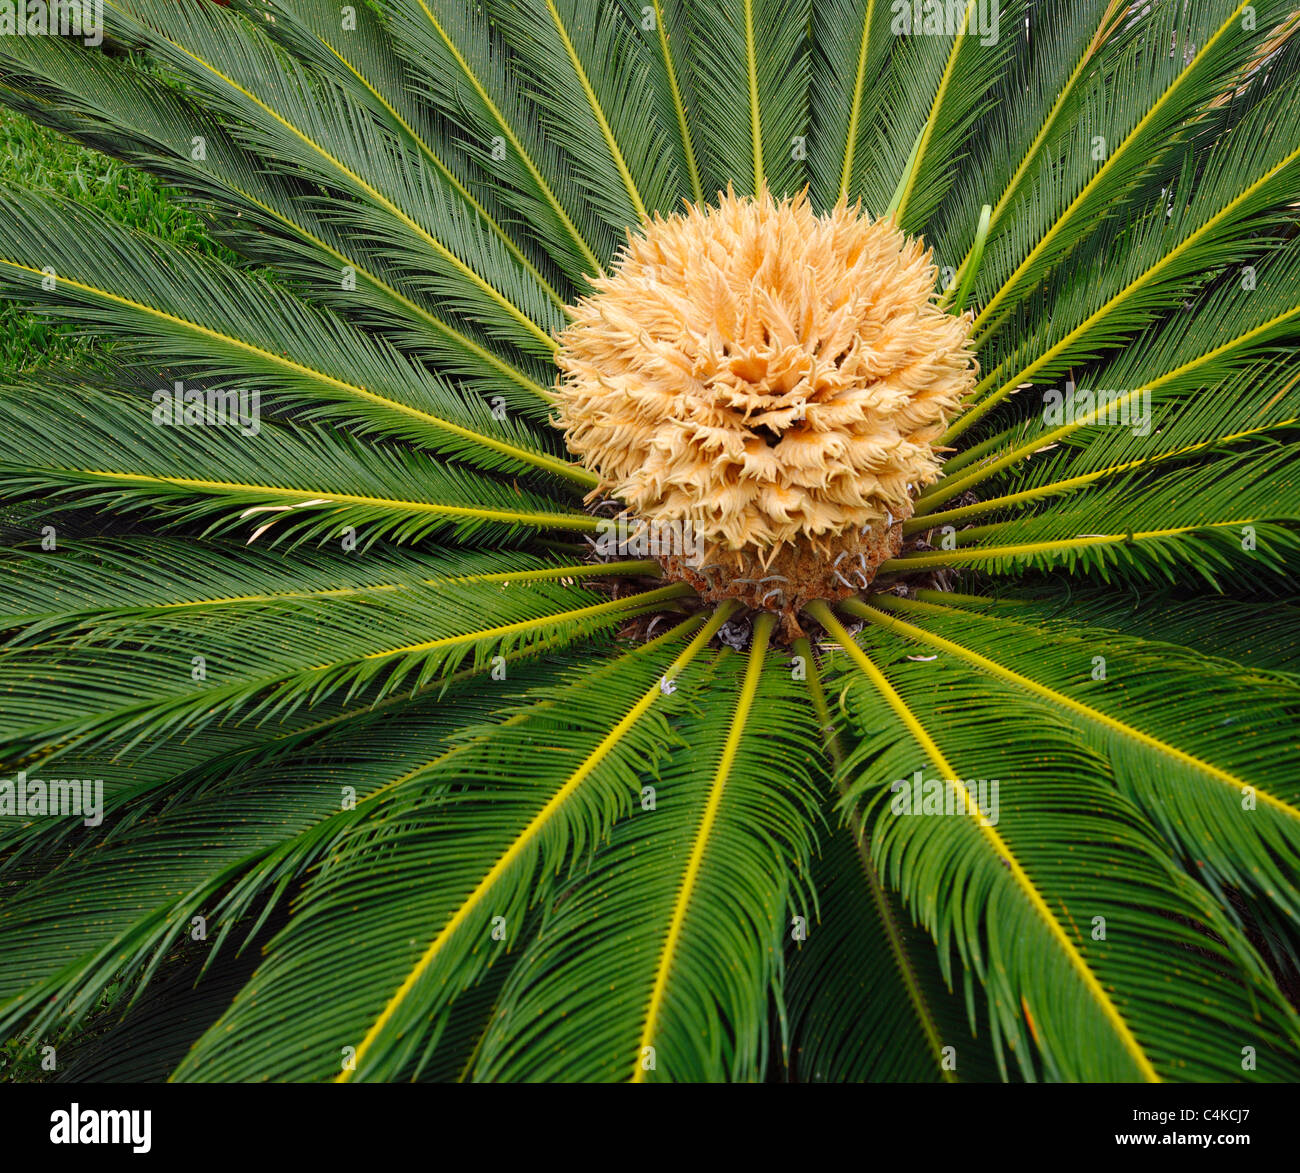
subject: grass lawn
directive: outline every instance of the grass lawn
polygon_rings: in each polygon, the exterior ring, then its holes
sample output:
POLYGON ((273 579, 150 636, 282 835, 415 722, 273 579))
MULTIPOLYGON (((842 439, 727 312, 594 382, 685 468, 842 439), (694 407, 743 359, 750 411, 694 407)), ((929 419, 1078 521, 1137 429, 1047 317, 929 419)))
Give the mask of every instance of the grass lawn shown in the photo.
MULTIPOLYGON (((172 201, 166 189, 153 178, 125 166, 93 150, 86 149, 16 113, 0 107, 0 179, 68 197, 95 208, 124 223, 176 243, 196 245, 208 252, 224 253, 208 240, 201 221, 194 213, 172 201)), ((0 378, 54 362, 88 357, 103 346, 80 339, 74 324, 49 322, 18 306, 0 305, 0 378)))

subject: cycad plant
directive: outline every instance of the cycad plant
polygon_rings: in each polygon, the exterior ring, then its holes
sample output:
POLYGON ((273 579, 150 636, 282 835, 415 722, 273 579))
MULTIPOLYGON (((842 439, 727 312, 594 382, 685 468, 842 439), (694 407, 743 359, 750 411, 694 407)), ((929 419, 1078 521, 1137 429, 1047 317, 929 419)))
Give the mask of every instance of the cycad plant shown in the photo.
POLYGON ((201 214, 232 263, 156 240, 76 205, 11 186, 0 189, 0 294, 61 316, 111 344, 77 369, 45 368, 0 392, 2 519, 0 1038, 18 1039, 61 1078, 215 1080, 1290 1080, 1300 1076, 1295 995, 1300 928, 1299 613, 1287 596, 1297 561, 1300 290, 1300 49, 1294 0, 971 0, 360 0, 103 0, 104 37, 0 35, 0 98, 37 121, 158 176, 201 214))

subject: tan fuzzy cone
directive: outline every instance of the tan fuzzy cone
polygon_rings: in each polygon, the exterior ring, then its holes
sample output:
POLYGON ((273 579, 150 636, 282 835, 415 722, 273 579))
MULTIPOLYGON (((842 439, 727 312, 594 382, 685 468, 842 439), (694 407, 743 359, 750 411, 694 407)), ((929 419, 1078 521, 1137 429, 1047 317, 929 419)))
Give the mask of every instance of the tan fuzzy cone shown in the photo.
POLYGON ((915 491, 936 479, 941 463, 932 446, 975 381, 975 366, 968 347, 970 316, 955 317, 933 304, 936 273, 929 251, 887 221, 872 221, 843 205, 818 217, 802 196, 776 204, 766 191, 756 199, 723 195, 717 206, 654 219, 628 243, 612 273, 593 282, 596 293, 579 301, 559 341, 558 420, 570 448, 637 517, 657 521, 690 521, 715 560, 725 558, 738 568, 770 567, 785 546, 787 557, 860 548, 862 535, 882 536, 911 512, 915 491))

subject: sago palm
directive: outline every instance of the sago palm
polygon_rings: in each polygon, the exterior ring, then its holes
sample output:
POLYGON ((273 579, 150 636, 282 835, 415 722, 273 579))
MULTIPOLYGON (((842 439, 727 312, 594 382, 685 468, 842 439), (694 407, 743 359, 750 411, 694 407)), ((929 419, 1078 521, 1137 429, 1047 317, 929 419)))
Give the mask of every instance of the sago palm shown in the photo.
POLYGON ((0 291, 112 343, 84 367, 42 369, 0 392, 0 481, 4 491, 0 1028, 65 1078, 213 1080, 1290 1080, 1300 1075, 1295 994, 1300 932, 1299 613, 1288 597, 1298 546, 1300 64, 1294 0, 924 4, 863 0, 288 0, 104 0, 105 37, 0 36, 1 97, 27 116, 158 176, 202 215, 230 263, 153 239, 78 206, 12 186, 0 189, 0 291))

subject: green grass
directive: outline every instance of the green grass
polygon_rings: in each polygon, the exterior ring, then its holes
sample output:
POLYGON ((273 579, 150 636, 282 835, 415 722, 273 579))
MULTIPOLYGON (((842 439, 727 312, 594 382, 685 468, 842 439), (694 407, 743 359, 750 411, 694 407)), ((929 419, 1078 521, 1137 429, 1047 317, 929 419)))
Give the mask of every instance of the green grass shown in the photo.
MULTIPOLYGON (((197 247, 202 251, 226 256, 225 251, 208 239, 199 216, 173 201, 167 189, 150 176, 129 168, 93 150, 82 147, 16 113, 0 108, 0 179, 21 183, 32 190, 56 193, 95 208, 124 223, 176 243, 197 247)), ((0 378, 54 363, 89 359, 105 350, 102 344, 80 338, 74 324, 50 322, 19 306, 0 306, 0 378)))

